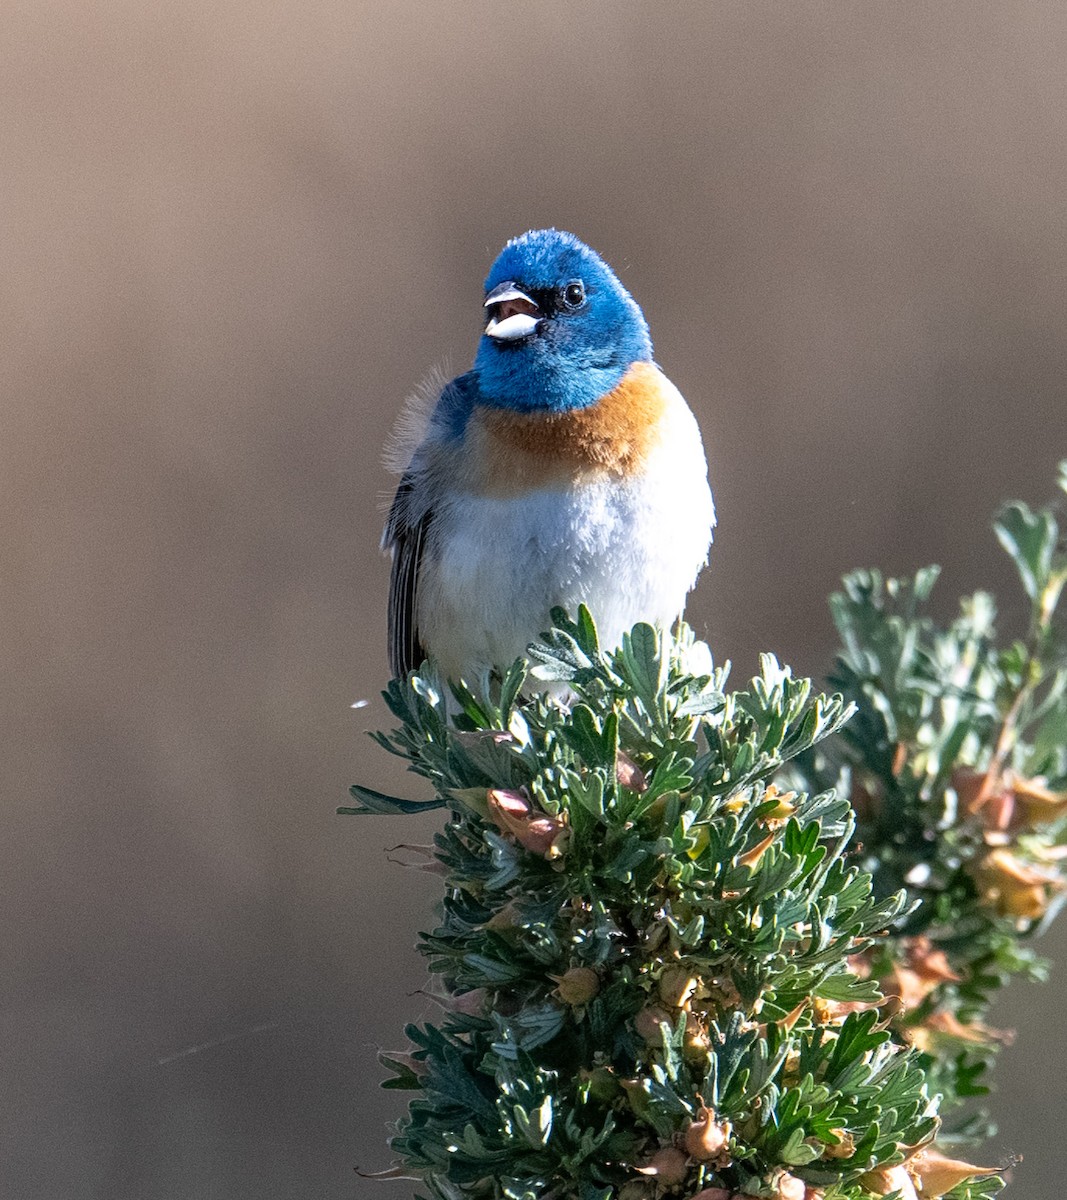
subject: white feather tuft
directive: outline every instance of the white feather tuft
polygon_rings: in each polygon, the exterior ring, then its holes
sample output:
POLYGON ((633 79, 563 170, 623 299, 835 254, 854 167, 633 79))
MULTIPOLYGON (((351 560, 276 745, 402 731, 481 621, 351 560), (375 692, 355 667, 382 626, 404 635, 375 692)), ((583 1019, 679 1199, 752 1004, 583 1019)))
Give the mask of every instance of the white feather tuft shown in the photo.
POLYGON ((427 434, 435 406, 444 388, 453 376, 448 362, 432 367, 405 400, 383 451, 383 462, 391 473, 402 475, 409 466, 415 451, 427 434))

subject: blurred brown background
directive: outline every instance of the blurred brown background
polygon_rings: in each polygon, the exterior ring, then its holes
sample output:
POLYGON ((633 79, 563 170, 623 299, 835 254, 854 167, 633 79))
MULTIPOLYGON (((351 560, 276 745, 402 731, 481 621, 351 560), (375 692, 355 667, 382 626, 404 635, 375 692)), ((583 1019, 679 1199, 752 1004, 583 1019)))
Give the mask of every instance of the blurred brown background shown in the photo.
MULTIPOLYGON (((404 396, 434 362, 465 370, 479 329, 482 276, 506 237, 544 223, 571 229, 602 251, 645 307, 663 364, 691 401, 703 427, 721 520, 713 561, 689 614, 742 675, 768 647, 806 671, 822 671, 833 643, 824 598, 844 569, 869 562, 900 571, 943 562, 942 607, 979 584, 1011 595, 1009 574, 987 525, 1002 498, 1046 499, 1067 444, 1067 72, 1067 10, 1056 0, 885 5, 836 3, 478 4, 175 0, 37 0, 6 5, 0 42, 2 491, 3 790, 0 1195, 25 1200, 316 1200, 409 1195, 409 1184, 369 1184, 352 1171, 386 1166, 385 1123, 399 1116, 402 1097, 379 1091, 375 1046, 399 1046, 403 1022, 428 1016, 414 935, 429 924, 439 881, 388 865, 383 847, 429 837, 436 822, 336 818, 349 781, 420 791, 361 731, 383 723, 385 563, 376 546, 388 480, 379 453, 404 396)), ((1062 1135, 1067 921, 1046 942, 1058 965, 1049 987, 1017 987, 999 1015, 1022 1032, 1001 1063, 998 1154, 1025 1154, 1012 1197, 1056 1196, 1062 1135)))

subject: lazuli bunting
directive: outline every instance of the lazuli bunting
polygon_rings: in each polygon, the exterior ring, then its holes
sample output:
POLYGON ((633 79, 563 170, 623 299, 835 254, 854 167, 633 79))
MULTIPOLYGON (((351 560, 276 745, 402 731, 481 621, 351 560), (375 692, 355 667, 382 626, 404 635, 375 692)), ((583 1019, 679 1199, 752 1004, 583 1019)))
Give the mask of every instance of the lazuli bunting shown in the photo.
POLYGON ((558 604, 572 613, 584 602, 597 622, 602 645, 613 648, 639 619, 666 627, 676 619, 708 555, 715 516, 699 429, 683 397, 653 361, 649 331, 641 310, 607 264, 575 236, 552 229, 532 231, 507 242, 484 282, 487 319, 472 369, 443 386, 393 500, 382 542, 392 553, 388 630, 390 669, 401 677, 432 656, 447 676, 475 681, 524 654, 527 645, 550 626, 550 609, 558 604))

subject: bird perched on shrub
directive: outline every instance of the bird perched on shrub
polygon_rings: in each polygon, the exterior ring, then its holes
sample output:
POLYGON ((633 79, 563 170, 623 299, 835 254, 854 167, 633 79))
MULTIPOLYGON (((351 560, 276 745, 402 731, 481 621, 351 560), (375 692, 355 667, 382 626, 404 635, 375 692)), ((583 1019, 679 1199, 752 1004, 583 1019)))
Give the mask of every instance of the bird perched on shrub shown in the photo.
POLYGON ((392 673, 403 676, 429 655, 451 678, 483 679, 492 668, 507 666, 550 624, 550 610, 558 604, 573 614, 583 602, 594 615, 604 646, 614 646, 639 619, 666 626, 676 620, 707 556, 715 517, 699 429, 681 394, 653 362, 650 335, 641 310, 607 264, 574 235, 552 229, 527 232, 507 243, 486 277, 484 305, 487 317, 472 369, 443 386, 394 497, 382 541, 393 557, 389 606, 389 656, 392 673))

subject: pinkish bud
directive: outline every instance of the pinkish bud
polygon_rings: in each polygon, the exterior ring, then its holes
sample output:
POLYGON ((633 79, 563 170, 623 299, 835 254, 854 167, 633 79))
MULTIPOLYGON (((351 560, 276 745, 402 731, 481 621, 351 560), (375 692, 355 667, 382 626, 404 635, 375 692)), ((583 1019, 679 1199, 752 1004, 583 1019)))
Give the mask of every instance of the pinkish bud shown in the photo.
POLYGON ((806 1186, 804 1181, 788 1172, 782 1171, 772 1177, 771 1183, 774 1188, 774 1200, 805 1200, 806 1186))
POLYGON ((688 1163, 687 1156, 679 1150, 672 1147, 668 1147, 657 1151, 645 1165, 635 1168, 639 1173, 654 1178, 666 1187, 676 1186, 684 1181, 688 1173, 688 1163))
POLYGON ((521 791, 501 789, 489 789, 487 796, 490 817, 500 830, 513 836, 526 850, 555 858, 560 853, 566 826, 565 822, 534 809, 528 798, 521 791))
POLYGON ((489 789, 487 796, 491 818, 503 832, 514 832, 516 826, 525 822, 531 815, 532 807, 528 798, 521 791, 501 789, 489 789))
POLYGON ((457 994, 452 997, 450 1006, 453 1011, 467 1015, 480 1016, 485 1014, 488 992, 483 988, 478 988, 463 993, 457 994))
POLYGON ((526 849, 534 853, 546 856, 557 857, 561 850, 562 836, 566 829, 566 824, 559 819, 546 816, 530 819, 523 829, 515 834, 517 841, 526 849))
POLYGON ((671 1026, 671 1019, 668 1013, 662 1008, 658 1006, 647 1006, 638 1012, 634 1018, 634 1030, 647 1042, 658 1042, 661 1038, 660 1028, 664 1025, 671 1026))
POLYGON ((616 761, 616 777, 618 784, 636 793, 642 793, 649 789, 646 776, 632 759, 624 752, 620 750, 617 754, 616 761))

